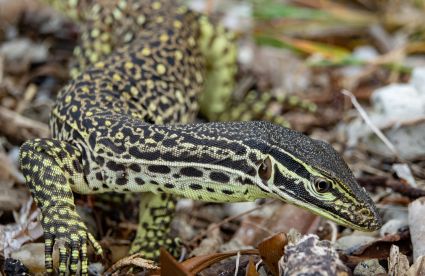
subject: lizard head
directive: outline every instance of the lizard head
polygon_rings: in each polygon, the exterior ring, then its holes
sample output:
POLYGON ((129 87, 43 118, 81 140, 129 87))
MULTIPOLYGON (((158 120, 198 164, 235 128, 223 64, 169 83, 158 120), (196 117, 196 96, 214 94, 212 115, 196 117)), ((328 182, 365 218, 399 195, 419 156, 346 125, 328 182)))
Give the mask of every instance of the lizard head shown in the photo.
POLYGON ((353 174, 345 162, 335 149, 328 143, 311 138, 293 130, 270 124, 266 124, 267 128, 267 140, 269 145, 266 150, 262 150, 261 161, 257 163, 258 175, 266 188, 273 193, 275 197, 304 208, 338 223, 351 228, 364 231, 371 231, 379 229, 382 223, 374 203, 364 188, 358 185, 353 174))

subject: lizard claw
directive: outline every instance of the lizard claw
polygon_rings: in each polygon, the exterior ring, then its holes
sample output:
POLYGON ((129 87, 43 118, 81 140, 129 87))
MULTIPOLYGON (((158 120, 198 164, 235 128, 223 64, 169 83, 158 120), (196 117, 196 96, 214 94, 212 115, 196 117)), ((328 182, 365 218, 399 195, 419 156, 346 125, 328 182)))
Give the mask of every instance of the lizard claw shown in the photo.
POLYGON ((48 273, 53 273, 53 257, 52 259, 53 245, 56 243, 59 249, 59 275, 65 275, 69 272, 70 275, 77 275, 78 263, 81 263, 80 275, 88 275, 87 243, 89 242, 93 245, 96 254, 101 255, 102 253, 102 249, 91 233, 87 232, 87 228, 75 211, 70 208, 64 207, 59 208, 56 206, 42 214, 42 225, 44 230, 45 244, 45 265, 48 273))

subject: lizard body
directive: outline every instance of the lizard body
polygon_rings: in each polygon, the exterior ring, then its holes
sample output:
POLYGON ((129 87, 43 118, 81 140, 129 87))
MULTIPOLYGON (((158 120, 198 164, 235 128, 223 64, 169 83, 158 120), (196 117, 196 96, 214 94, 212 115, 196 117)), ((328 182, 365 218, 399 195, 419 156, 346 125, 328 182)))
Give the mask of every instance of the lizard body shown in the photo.
POLYGON ((76 274, 78 261, 82 263, 81 274, 87 274, 87 243, 91 243, 99 254, 102 250, 75 211, 73 192, 85 194, 111 192, 144 192, 140 208, 140 226, 130 252, 143 252, 147 258, 157 258, 159 244, 174 248, 176 241, 167 234, 175 203, 174 195, 205 201, 224 202, 246 201, 258 198, 276 198, 303 207, 346 226, 363 230, 374 230, 380 227, 380 218, 372 201, 365 191, 359 187, 346 163, 329 144, 312 139, 295 131, 266 122, 192 123, 199 108, 198 98, 206 82, 214 78, 218 89, 231 89, 229 76, 233 76, 235 49, 230 37, 222 28, 213 26, 207 18, 171 1, 106 0, 95 5, 90 1, 49 1, 61 8, 70 9, 75 17, 88 21, 82 36, 82 43, 76 52, 78 63, 73 72, 74 77, 60 92, 52 112, 50 123, 53 138, 28 141, 22 145, 20 158, 22 170, 29 188, 42 213, 46 250, 46 269, 52 273, 52 248, 55 241, 60 243, 60 273, 76 274))

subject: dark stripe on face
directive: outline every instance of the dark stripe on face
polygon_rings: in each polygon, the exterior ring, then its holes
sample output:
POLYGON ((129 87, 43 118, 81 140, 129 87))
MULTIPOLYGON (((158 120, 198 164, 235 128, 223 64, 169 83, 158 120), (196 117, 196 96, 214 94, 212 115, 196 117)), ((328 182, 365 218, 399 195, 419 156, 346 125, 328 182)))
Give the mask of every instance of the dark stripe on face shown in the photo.
POLYGON ((283 165, 285 167, 292 172, 305 179, 311 180, 311 176, 309 172, 307 171, 303 165, 299 163, 290 156, 287 154, 279 150, 275 149, 271 149, 270 154, 270 155, 274 157, 276 161, 283 165))
MULTIPOLYGON (((309 179, 310 175, 308 171, 304 167, 303 165, 299 163, 295 160, 289 155, 282 151, 276 148, 271 147, 270 145, 261 141, 255 140, 246 140, 242 141, 245 145, 251 148, 256 149, 265 154, 271 155, 276 161, 280 163, 291 171, 295 173, 301 177, 309 179)), ((254 159, 254 155, 250 156, 254 159)))
MULTIPOLYGON (((337 186, 336 185, 345 192, 345 193, 353 196, 352 190, 343 183, 336 181, 338 180, 333 180, 334 184, 332 184, 333 187, 337 186)), ((337 196, 337 198, 343 199, 346 197, 338 190, 333 188, 331 192, 337 196)), ((334 179, 333 178, 326 174, 324 174, 325 175, 329 178, 332 179, 334 179)), ((323 175, 323 171, 322 173, 323 175)))
MULTIPOLYGON (((344 213, 339 212, 335 209, 333 204, 331 203, 326 204, 321 200, 311 195, 305 188, 303 184, 296 184, 293 180, 285 178, 278 170, 277 164, 274 167, 275 170, 274 175, 274 183, 280 190, 294 198, 302 202, 308 202, 313 205, 323 210, 327 210, 329 212, 334 214, 338 213, 338 216, 343 218, 348 221, 352 221, 352 219, 344 213)), ((337 197, 340 194, 336 194, 337 197)))
POLYGON ((274 168, 274 185, 278 187, 278 188, 286 193, 290 194, 295 198, 299 200, 303 201, 302 196, 298 196, 307 193, 304 189, 304 187, 294 183, 295 182, 290 179, 286 178, 279 172, 279 168, 275 163, 274 168))

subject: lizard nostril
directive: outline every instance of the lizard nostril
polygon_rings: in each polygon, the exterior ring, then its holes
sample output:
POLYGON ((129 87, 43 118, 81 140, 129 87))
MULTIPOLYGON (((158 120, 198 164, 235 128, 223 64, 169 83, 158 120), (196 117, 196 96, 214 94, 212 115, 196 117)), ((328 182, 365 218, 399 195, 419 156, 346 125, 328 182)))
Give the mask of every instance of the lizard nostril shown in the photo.
POLYGON ((362 216, 368 217, 369 215, 370 217, 370 211, 366 209, 362 209, 364 210, 360 210, 362 211, 360 212, 362 216))

